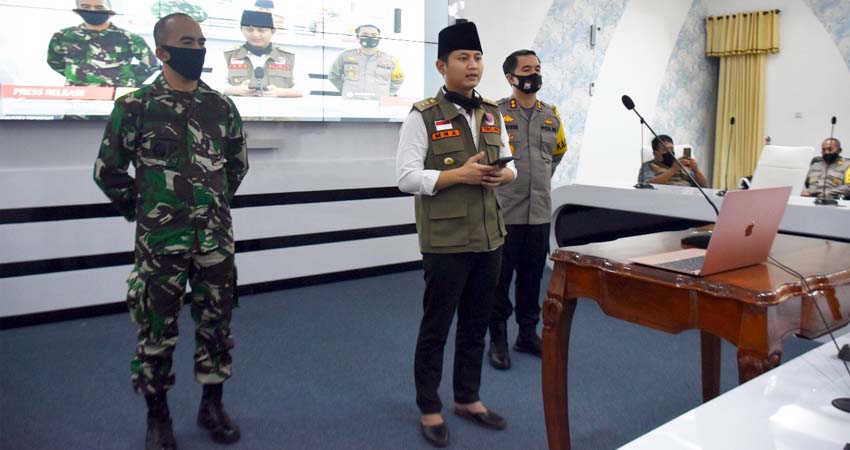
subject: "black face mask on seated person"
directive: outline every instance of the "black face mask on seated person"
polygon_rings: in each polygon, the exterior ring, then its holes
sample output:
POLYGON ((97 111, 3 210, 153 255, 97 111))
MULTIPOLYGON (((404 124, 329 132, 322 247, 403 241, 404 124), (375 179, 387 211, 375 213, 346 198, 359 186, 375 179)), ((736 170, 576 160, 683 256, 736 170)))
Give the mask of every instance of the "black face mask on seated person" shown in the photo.
POLYGON ((363 48, 369 48, 369 49, 378 47, 380 40, 380 38, 374 37, 364 37, 359 39, 360 43, 363 48))
POLYGON ((202 73, 206 50, 205 48, 198 49, 190 48, 176 47, 163 45, 160 47, 169 52, 171 58, 164 63, 170 67, 183 77, 189 80, 195 81, 199 80, 202 73))
POLYGON ((824 160, 827 165, 831 165, 837 161, 839 157, 839 153, 835 152, 837 153, 831 153, 823 154, 822 156, 824 160))
POLYGON ((112 11, 100 11, 77 9, 72 10, 83 18, 85 23, 90 25, 97 26, 101 25, 107 22, 112 14, 112 11))
POLYGON ((675 165, 676 163, 676 159, 673 153, 668 151, 664 151, 666 152, 663 155, 663 163, 668 166, 671 167, 675 165))

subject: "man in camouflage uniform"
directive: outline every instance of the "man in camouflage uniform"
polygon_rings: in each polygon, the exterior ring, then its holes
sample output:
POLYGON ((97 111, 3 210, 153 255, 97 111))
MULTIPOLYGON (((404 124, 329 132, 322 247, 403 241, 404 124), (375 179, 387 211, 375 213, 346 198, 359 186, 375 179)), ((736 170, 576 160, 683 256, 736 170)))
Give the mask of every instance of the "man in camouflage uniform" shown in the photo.
POLYGON ((241 19, 241 30, 246 39, 244 44, 231 48, 224 52, 224 57, 228 66, 227 79, 229 85, 223 90, 226 95, 244 96, 301 97, 302 93, 294 87, 294 54, 272 44, 271 40, 276 31, 271 13, 265 12, 244 10, 241 19))
POLYGON ((822 196, 826 186, 826 198, 838 198, 842 196, 850 199, 850 161, 840 156, 842 150, 840 140, 833 138, 828 138, 822 142, 822 155, 812 160, 803 191, 801 196, 822 196))
POLYGON ((176 448, 165 393, 173 384, 172 355, 178 336, 177 320, 187 281, 192 288, 186 299, 196 324, 195 379, 204 386, 198 421, 217 442, 230 443, 239 439, 239 431, 226 414, 221 403, 222 383, 231 376, 233 338, 229 326, 235 294, 234 239, 229 205, 248 169, 247 150, 240 115, 231 101, 199 80, 205 55, 205 39, 198 24, 188 16, 180 13, 160 19, 154 30, 157 57, 165 63, 163 73, 151 84, 116 100, 94 168, 94 180, 126 219, 136 220, 135 265, 129 277, 128 305, 134 322, 138 325, 138 345, 131 366, 133 388, 145 396, 148 406, 148 449, 176 448), (135 179, 126 172, 130 163, 135 167, 135 179))
POLYGON ((356 35, 360 43, 360 48, 347 50, 341 53, 334 62, 329 73, 329 80, 342 94, 343 98, 358 98, 365 99, 378 98, 384 96, 396 95, 404 80, 404 75, 397 59, 390 54, 377 50, 380 40, 380 30, 375 25, 361 25, 356 28, 356 35))
POLYGON ((204 22, 208 18, 208 14, 202 7, 183 0, 155 0, 151 7, 151 12, 155 17, 160 18, 176 13, 182 13, 190 16, 198 23, 204 22))
POLYGON ((132 87, 139 86, 158 69, 153 55, 143 38, 113 25, 108 18, 114 14, 108 0, 77 0, 77 7, 74 11, 83 17, 85 23, 77 26, 63 29, 53 35, 48 47, 47 63, 55 71, 64 77, 67 85, 132 87))
POLYGON ((514 312, 519 331, 514 347, 515 351, 541 356, 541 340, 536 330, 540 317, 540 286, 548 250, 551 213, 551 178, 567 149, 563 123, 556 108, 538 99, 537 93, 542 86, 541 65, 536 53, 530 50, 518 50, 509 55, 503 63, 503 72, 514 94, 498 102, 509 137, 509 144, 516 161, 518 176, 514 182, 497 190, 505 220, 507 233, 502 251, 502 265, 489 326, 490 338, 489 361, 495 368, 508 369, 511 364, 507 342, 507 321, 514 312), (516 277, 513 306, 509 292, 515 271, 516 277))

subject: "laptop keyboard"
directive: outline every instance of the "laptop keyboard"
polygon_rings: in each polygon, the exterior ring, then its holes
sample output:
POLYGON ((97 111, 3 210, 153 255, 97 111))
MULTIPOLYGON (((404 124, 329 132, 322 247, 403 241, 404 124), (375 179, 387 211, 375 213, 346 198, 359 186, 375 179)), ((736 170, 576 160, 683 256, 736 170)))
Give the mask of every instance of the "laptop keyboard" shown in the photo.
POLYGON ((695 257, 662 263, 657 264, 657 266, 666 268, 671 269, 689 272, 699 271, 703 264, 704 260, 704 256, 695 257))

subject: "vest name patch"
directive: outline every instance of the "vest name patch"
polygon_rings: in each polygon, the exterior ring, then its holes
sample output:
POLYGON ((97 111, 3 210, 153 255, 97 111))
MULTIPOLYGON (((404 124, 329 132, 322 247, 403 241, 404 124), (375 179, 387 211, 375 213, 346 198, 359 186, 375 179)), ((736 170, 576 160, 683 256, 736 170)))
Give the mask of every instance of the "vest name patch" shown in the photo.
POLYGON ((499 134, 502 132, 501 131, 500 127, 490 126, 482 126, 481 128, 481 132, 484 133, 492 133, 499 134))
POLYGON ((282 70, 287 71, 291 70, 290 66, 285 64, 270 64, 269 63, 268 68, 274 70, 282 70))
POLYGON ((451 130, 441 131, 432 133, 431 137, 432 141, 435 141, 447 138, 461 136, 461 130, 457 129, 453 129, 451 130))
POLYGON ((231 69, 248 69, 248 64, 241 63, 237 64, 232 63, 227 66, 231 69))

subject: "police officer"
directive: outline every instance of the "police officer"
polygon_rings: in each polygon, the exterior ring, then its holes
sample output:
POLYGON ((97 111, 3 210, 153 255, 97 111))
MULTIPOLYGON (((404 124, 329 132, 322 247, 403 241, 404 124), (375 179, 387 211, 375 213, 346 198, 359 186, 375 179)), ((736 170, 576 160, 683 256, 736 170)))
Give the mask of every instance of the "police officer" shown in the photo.
POLYGON ((356 28, 356 35, 360 44, 360 48, 347 50, 341 53, 334 62, 329 73, 329 80, 342 94, 343 98, 359 98, 363 99, 378 98, 384 96, 396 95, 404 80, 404 75, 397 59, 391 55, 377 49, 380 42, 380 29, 373 25, 361 25, 356 28))
POLYGON ((153 2, 152 1, 151 12, 155 17, 159 18, 176 13, 183 13, 189 15, 198 23, 204 22, 208 18, 208 14, 201 6, 182 0, 157 0, 153 2))
POLYGON ((276 31, 271 13, 266 12, 244 10, 241 19, 241 30, 246 39, 244 44, 225 51, 224 57, 228 66, 228 85, 223 92, 228 95, 247 96, 295 97, 303 96, 300 91, 293 88, 294 82, 293 76, 295 55, 271 44, 271 40, 276 31))
POLYGON ((84 24, 63 29, 53 34, 48 47, 47 64, 66 79, 66 85, 85 86, 106 86, 129 87, 139 86, 157 70, 156 60, 143 38, 118 27, 110 22, 110 17, 115 14, 108 0, 77 0, 75 12, 83 18, 84 24))
POLYGON ((509 55, 503 63, 503 72, 514 93, 511 97, 500 100, 499 105, 509 137, 511 151, 516 158, 518 177, 514 182, 497 190, 506 224, 507 234, 503 248, 501 274, 495 296, 494 307, 489 326, 490 338, 489 361, 495 368, 508 369, 511 363, 507 347, 507 320, 514 310, 508 291, 515 271, 516 275, 515 293, 516 315, 515 319, 519 326, 519 332, 513 350, 541 356, 541 341, 536 331, 540 313, 539 292, 548 246, 551 205, 551 178, 567 149, 563 123, 556 108, 539 100, 536 94, 542 86, 541 65, 536 53, 530 50, 518 50, 509 55))
POLYGON ((130 367, 133 388, 145 397, 148 407, 146 449, 176 449, 166 394, 174 382, 172 355, 178 336, 177 320, 188 281, 192 291, 187 297, 195 324, 195 378, 204 388, 197 420, 218 443, 237 442, 241 432, 225 412, 222 402, 222 383, 231 376, 233 337, 229 328, 235 296, 234 238, 230 212, 232 199, 248 169, 247 152, 241 119, 234 103, 199 80, 205 58, 204 37, 199 25, 189 16, 179 13, 163 17, 155 26, 156 55, 165 65, 162 74, 151 84, 116 100, 94 168, 94 180, 126 219, 136 221, 135 265, 128 279, 128 303, 132 320, 138 325, 138 345, 130 367), (128 164, 135 166, 135 178, 127 174, 128 164))
POLYGON ((498 278, 505 229, 495 192, 496 187, 509 183, 516 173, 512 163, 505 167, 490 165, 502 157, 510 156, 506 135, 497 104, 481 98, 474 88, 478 85, 483 69, 481 46, 475 25, 470 22, 460 22, 439 32, 437 68, 446 81, 436 97, 417 102, 401 127, 397 158, 397 179, 400 190, 415 194, 415 213, 426 284, 423 302, 423 313, 415 352, 414 371, 417 404, 421 412, 421 431, 428 442, 441 447, 448 444, 449 434, 441 413, 442 405, 437 391, 441 381, 444 346, 456 311, 457 323, 453 381, 455 414, 491 429, 502 429, 507 425, 504 419, 484 406, 479 397, 481 369, 493 294, 498 278))
POLYGON ((811 162, 804 187, 801 196, 822 196, 826 187, 826 198, 850 197, 850 162, 840 155, 842 150, 840 140, 833 138, 828 138, 822 142, 822 156, 814 158, 811 162))
MULTIPOLYGON (((672 138, 667 135, 660 135, 652 140, 653 159, 642 164, 637 179, 647 183, 694 187, 690 179, 675 162, 674 144, 672 138)), ((705 188, 709 186, 707 179, 700 169, 695 159, 683 155, 679 160, 681 164, 697 182, 701 187, 705 188)))

